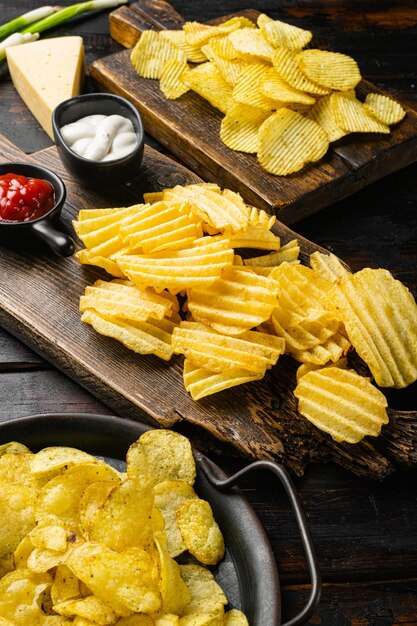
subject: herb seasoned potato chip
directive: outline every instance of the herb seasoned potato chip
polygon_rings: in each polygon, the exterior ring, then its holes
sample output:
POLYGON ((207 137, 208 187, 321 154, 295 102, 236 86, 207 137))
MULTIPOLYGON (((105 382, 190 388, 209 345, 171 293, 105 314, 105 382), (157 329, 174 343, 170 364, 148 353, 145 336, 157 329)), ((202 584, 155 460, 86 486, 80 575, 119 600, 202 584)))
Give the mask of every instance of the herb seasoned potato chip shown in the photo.
POLYGON ((156 79, 160 79, 166 61, 174 59, 185 62, 187 58, 185 52, 174 45, 166 38, 161 37, 158 31, 147 30, 142 33, 139 40, 131 52, 131 61, 137 73, 144 78, 156 79))
POLYGON ((176 511, 177 523, 186 547, 190 553, 202 563, 206 565, 214 565, 223 558, 225 550, 224 540, 221 532, 213 516, 209 502, 196 498, 186 500, 178 506, 176 511))
POLYGON ((300 91, 303 91, 320 96, 330 93, 330 89, 324 87, 310 80, 302 71, 297 62, 297 57, 295 53, 285 48, 281 47, 275 50, 272 61, 277 72, 280 77, 294 88, 300 91))
POLYGON ((339 91, 347 91, 355 87, 361 81, 361 75, 356 61, 347 55, 316 49, 309 49, 298 53, 296 57, 296 61, 303 73, 312 81, 326 88, 339 91))
POLYGON ((311 109, 307 112, 306 116, 315 122, 324 129, 328 137, 329 142, 333 142, 338 140, 346 135, 348 131, 346 131, 338 126, 336 122, 334 109, 331 96, 324 96, 317 101, 311 109))
POLYGON ((188 615, 205 613, 211 615, 224 615, 224 607, 228 602, 222 590, 215 580, 213 574, 207 569, 201 566, 192 564, 180 565, 181 574, 191 594, 191 600, 183 611, 183 615, 188 615))
POLYGON ((224 620, 224 626, 249 626, 248 620, 245 615, 241 610, 233 609, 225 613, 224 620))
POLYGON ((274 20, 262 13, 258 18, 257 23, 264 36, 274 48, 281 47, 293 50, 299 50, 305 47, 311 40, 313 36, 311 32, 286 23, 278 20, 274 20))
POLYGON ((343 93, 333 93, 331 99, 336 124, 346 132, 368 132, 388 134, 390 132, 388 126, 380 121, 372 114, 368 113, 363 104, 359 101, 350 97, 346 97, 343 93))
POLYGON ((154 533, 154 541, 157 547, 159 557, 160 579, 160 589, 162 600, 162 611, 179 615, 181 615, 184 609, 191 600, 191 595, 185 582, 183 581, 178 563, 171 558, 166 547, 166 537, 161 533, 154 533))
POLYGON ((162 515, 164 522, 164 529, 167 540, 167 548, 169 555, 173 558, 185 551, 186 547, 179 529, 176 516, 176 510, 180 504, 186 500, 198 497, 197 496, 192 486, 182 480, 166 480, 155 485, 154 489, 155 505, 162 515))
POLYGON ((266 97, 284 103, 296 103, 308 105, 312 105, 315 103, 315 99, 311 96, 303 91, 296 89, 280 77, 279 74, 275 68, 269 68, 263 75, 260 84, 261 90, 266 97))
POLYGON ((260 127, 268 115, 268 112, 258 108, 237 102, 228 112, 223 119, 221 125, 220 136, 224 144, 232 149, 248 153, 257 153, 258 133, 260 127))
POLYGON ((223 77, 215 65, 211 62, 207 62, 187 71, 181 76, 182 82, 209 102, 214 107, 218 109, 225 114, 233 104, 232 95, 232 87, 223 77))
POLYGON ((160 88, 167 99, 177 99, 189 90, 189 87, 183 83, 182 78, 183 73, 189 69, 189 67, 185 60, 171 59, 166 61, 162 68, 160 82, 160 88))
POLYGON ((396 124, 402 120, 406 114, 405 111, 399 103, 385 95, 374 93, 369 93, 366 97, 364 105, 364 109, 372 114, 381 122, 388 125, 396 124))

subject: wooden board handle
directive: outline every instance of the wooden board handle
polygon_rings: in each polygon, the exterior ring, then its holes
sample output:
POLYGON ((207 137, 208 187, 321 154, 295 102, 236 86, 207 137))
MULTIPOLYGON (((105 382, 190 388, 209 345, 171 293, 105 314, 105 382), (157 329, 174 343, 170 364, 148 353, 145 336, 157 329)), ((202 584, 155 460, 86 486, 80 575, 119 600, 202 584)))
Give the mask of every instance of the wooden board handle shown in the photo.
POLYGON ((174 7, 164 0, 140 0, 128 6, 123 6, 114 11, 110 15, 110 33, 113 39, 122 45, 128 48, 134 46, 139 38, 141 32, 147 30, 180 29, 184 21, 183 17, 174 9, 174 7))

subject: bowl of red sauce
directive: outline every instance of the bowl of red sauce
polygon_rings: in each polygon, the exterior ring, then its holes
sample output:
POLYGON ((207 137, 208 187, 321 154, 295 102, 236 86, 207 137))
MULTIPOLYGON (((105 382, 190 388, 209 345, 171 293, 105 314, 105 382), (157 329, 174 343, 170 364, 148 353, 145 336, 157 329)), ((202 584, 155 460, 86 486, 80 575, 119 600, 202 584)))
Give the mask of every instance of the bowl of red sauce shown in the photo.
POLYGON ((70 237, 59 229, 58 220, 66 198, 66 188, 60 177, 50 170, 41 166, 24 163, 2 163, 0 167, 0 242, 9 246, 30 244, 31 241, 40 240, 45 244, 56 254, 63 256, 69 256, 73 253, 75 248, 74 243, 70 237))

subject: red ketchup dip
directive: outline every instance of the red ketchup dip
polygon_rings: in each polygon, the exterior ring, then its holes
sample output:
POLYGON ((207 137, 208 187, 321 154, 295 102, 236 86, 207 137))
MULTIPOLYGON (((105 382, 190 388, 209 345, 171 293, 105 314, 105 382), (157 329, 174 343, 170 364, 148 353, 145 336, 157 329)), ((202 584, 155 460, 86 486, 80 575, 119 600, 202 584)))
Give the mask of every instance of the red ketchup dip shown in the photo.
POLYGON ((47 181, 16 174, 10 173, 0 175, 0 222, 25 222, 35 220, 41 217, 50 211, 53 207, 55 203, 54 190, 53 186, 47 181))

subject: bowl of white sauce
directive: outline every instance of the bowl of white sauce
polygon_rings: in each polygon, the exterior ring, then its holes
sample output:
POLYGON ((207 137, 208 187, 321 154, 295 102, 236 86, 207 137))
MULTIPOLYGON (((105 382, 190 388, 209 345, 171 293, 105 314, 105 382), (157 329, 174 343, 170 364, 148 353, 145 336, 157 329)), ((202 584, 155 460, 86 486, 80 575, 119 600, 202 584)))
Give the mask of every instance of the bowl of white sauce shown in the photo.
POLYGON ((53 112, 52 121, 55 140, 60 157, 66 169, 85 185, 96 189, 114 187, 138 175, 143 156, 144 142, 144 130, 140 114, 129 101, 116 95, 104 93, 93 93, 74 97, 59 104, 53 112))

